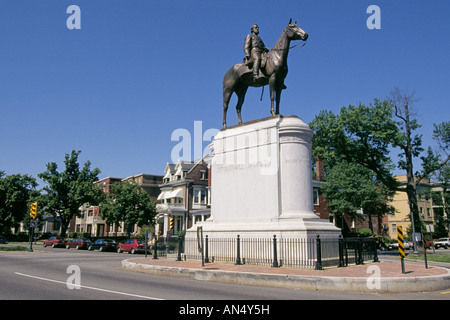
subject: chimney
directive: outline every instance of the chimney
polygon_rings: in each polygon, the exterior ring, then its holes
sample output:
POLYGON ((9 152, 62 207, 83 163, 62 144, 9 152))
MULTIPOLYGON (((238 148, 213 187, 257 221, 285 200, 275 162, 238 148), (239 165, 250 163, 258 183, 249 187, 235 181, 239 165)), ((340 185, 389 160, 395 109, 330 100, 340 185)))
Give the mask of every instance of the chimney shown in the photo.
POLYGON ((316 180, 319 181, 324 181, 325 179, 324 164, 322 158, 321 160, 321 155, 318 155, 316 158, 316 180))

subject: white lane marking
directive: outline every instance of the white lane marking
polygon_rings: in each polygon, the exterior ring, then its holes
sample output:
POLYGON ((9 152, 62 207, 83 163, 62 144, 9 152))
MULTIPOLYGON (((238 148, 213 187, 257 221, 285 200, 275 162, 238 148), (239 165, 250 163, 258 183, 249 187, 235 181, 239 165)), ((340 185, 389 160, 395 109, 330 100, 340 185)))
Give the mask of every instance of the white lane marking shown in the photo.
MULTIPOLYGON (((122 295, 139 298, 154 300, 165 300, 165 299, 153 297, 139 295, 116 291, 98 288, 81 285, 79 286, 82 288, 105 292, 122 295)), ((66 282, 50 279, 31 275, 15 272, 15 274, 22 276, 36 279, 66 285, 66 282)))

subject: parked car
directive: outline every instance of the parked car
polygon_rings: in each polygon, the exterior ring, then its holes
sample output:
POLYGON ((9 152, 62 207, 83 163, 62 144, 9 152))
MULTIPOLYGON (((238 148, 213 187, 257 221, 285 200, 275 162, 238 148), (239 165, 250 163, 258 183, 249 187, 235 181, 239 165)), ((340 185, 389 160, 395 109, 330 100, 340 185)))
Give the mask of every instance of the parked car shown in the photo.
POLYGON ((448 249, 450 246, 450 238, 441 238, 434 244, 436 249, 441 248, 448 249))
POLYGON ((88 250, 91 251, 97 249, 100 251, 115 251, 117 246, 116 242, 114 240, 110 239, 98 239, 96 240, 88 246, 88 250))
MULTIPOLYGON (((404 246, 405 250, 408 250, 413 248, 413 243, 412 245, 409 241, 405 240, 404 241, 404 246)), ((394 250, 394 249, 398 250, 398 242, 394 242, 396 243, 392 243, 387 246, 389 250, 394 250)))
POLYGON ((6 238, 2 235, 0 235, 0 243, 4 244, 8 243, 7 242, 6 238))
POLYGON ((88 249, 88 248, 91 243, 91 242, 89 239, 85 238, 76 238, 66 243, 66 247, 67 249, 71 248, 82 249, 88 249))
POLYGON ((61 247, 65 246, 66 242, 64 238, 57 236, 51 236, 49 239, 44 241, 43 245, 44 247, 48 246, 52 246, 54 248, 59 246, 61 247))
POLYGON ((128 252, 134 254, 140 252, 144 252, 145 250, 145 241, 143 241, 134 239, 132 240, 128 240, 123 244, 118 245, 117 248, 117 252, 121 253, 122 252, 128 252))

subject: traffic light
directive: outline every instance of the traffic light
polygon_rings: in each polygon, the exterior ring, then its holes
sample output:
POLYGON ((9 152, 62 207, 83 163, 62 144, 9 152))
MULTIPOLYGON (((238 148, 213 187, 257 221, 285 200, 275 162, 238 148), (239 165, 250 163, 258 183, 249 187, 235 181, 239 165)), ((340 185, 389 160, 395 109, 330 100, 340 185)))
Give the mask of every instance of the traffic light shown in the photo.
POLYGON ((169 231, 173 230, 174 224, 174 219, 175 218, 171 217, 169 219, 169 231))
POLYGON ((30 216, 32 219, 36 219, 37 213, 37 202, 33 202, 30 207, 30 216))

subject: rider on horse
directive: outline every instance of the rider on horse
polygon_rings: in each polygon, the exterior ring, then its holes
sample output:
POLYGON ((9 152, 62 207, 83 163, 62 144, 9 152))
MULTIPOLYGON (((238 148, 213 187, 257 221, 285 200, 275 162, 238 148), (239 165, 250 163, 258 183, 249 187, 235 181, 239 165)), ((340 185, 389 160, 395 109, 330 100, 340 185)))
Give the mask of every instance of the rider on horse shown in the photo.
MULTIPOLYGON (((259 28, 257 24, 251 25, 251 32, 253 33, 247 35, 244 44, 244 51, 246 56, 244 59, 244 63, 250 68, 252 68, 253 74, 253 82, 257 82, 260 78, 264 78, 265 76, 260 74, 260 68, 263 67, 261 62, 263 54, 269 52, 269 49, 265 46, 263 41, 259 36, 259 28)), ((283 80, 282 88, 287 89, 283 80)))
POLYGON ((244 47, 244 51, 246 56, 244 60, 245 60, 245 64, 251 68, 251 64, 253 64, 253 78, 255 82, 262 76, 258 73, 261 66, 261 58, 262 54, 269 51, 264 44, 262 40, 259 36, 259 28, 257 24, 253 24, 251 28, 251 34, 248 34, 245 40, 244 47))

